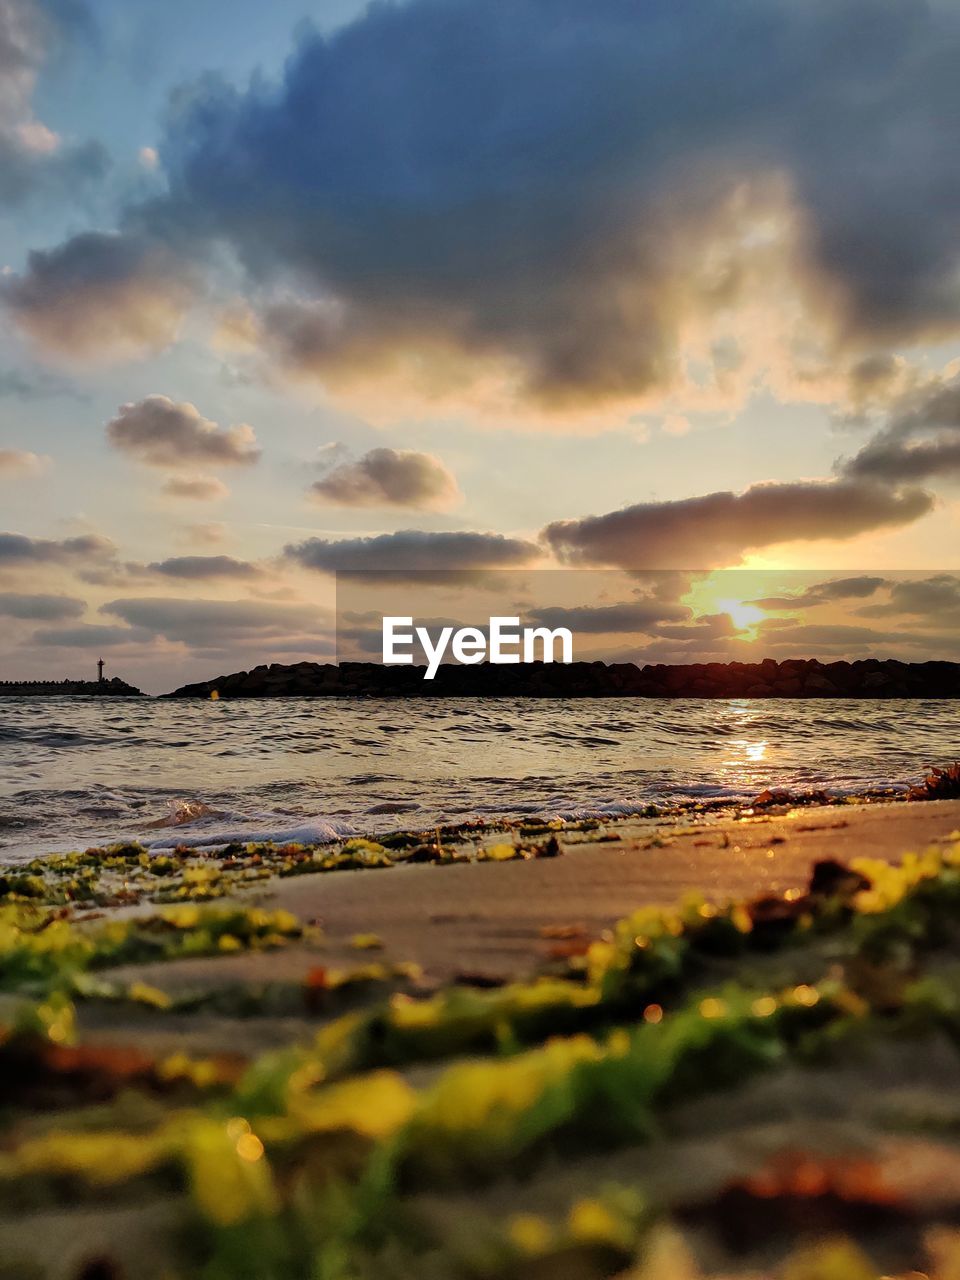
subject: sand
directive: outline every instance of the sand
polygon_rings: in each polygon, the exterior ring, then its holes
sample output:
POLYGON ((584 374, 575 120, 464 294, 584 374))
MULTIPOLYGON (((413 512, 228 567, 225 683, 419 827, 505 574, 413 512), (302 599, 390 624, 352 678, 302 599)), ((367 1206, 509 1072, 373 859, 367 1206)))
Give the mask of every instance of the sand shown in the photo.
MULTIPOLYGON (((365 958, 349 945, 356 934, 377 934, 387 957, 421 965, 428 984, 462 977, 500 979, 526 975, 547 959, 557 940, 543 935, 557 926, 576 926, 593 938, 638 906, 672 904, 685 894, 699 892, 712 901, 737 900, 806 885, 813 863, 826 857, 846 861, 863 855, 897 862, 906 851, 924 849, 960 829, 960 800, 812 807, 741 819, 702 819, 695 824, 648 820, 611 823, 596 833, 560 832, 561 857, 501 863, 475 862, 449 866, 417 865, 272 879, 236 901, 283 908, 322 927, 325 940, 324 963, 356 965, 365 958)), ((162 963, 117 971, 119 980, 139 977, 173 992, 211 982, 298 981, 317 961, 316 951, 295 947, 276 952, 162 963)))
MULTIPOLYGON (((83 1045, 114 1044, 152 1053, 222 1051, 251 1059, 271 1047, 309 1041, 319 1024, 342 1009, 311 1010, 304 1005, 302 980, 316 965, 353 967, 368 960, 414 961, 423 967, 425 988, 453 980, 487 981, 527 975, 546 963, 563 934, 593 938, 637 906, 672 903, 692 891, 714 900, 742 899, 804 886, 817 859, 881 858, 892 861, 945 840, 960 828, 960 801, 806 807, 756 816, 614 822, 588 832, 573 828, 559 832, 560 856, 522 861, 403 866, 270 879, 237 896, 237 904, 285 908, 323 928, 316 940, 277 949, 102 970, 101 977, 119 982, 143 981, 174 994, 219 992, 226 1003, 186 1012, 91 1000, 77 1003, 83 1045), (254 991, 275 986, 279 999, 247 1010, 228 1007, 230 991, 254 991), (361 952, 350 942, 357 933, 378 935, 383 949, 361 952)), ((960 1151, 955 1147, 957 1051, 947 1040, 927 1037, 920 1055, 912 1042, 896 1041, 816 1069, 792 1067, 747 1080, 737 1092, 696 1097, 671 1110, 668 1123, 647 1143, 632 1143, 573 1161, 549 1158, 521 1185, 512 1175, 469 1195, 457 1187, 421 1194, 409 1204, 444 1237, 494 1226, 521 1207, 561 1219, 574 1200, 611 1182, 646 1188, 716 1252, 715 1236, 731 1226, 717 1215, 725 1187, 795 1150, 828 1161, 873 1158, 907 1183, 898 1193, 918 1222, 955 1221, 960 1198, 960 1151), (938 1119, 944 1131, 931 1138, 890 1130, 889 1116, 938 1119)), ((64 1201, 0 1215, 0 1250, 31 1256, 54 1280, 75 1280, 81 1265, 99 1254, 119 1258, 133 1274, 159 1278, 182 1221, 186 1203, 153 1185, 137 1205, 120 1198, 92 1203, 64 1201)), ((751 1213, 754 1235, 743 1241, 746 1260, 766 1255, 768 1229, 778 1241, 790 1238, 791 1222, 771 1224, 751 1213)), ((883 1241, 871 1236, 887 1257, 914 1262, 915 1248, 897 1217, 883 1241)), ((406 1074, 415 1086, 439 1068, 415 1063, 406 1074)), ((65 1126, 88 1123, 84 1110, 60 1116, 65 1126)), ((18 998, 0 998, 0 1020, 18 998)), ((382 982, 366 998, 384 998, 382 982)))

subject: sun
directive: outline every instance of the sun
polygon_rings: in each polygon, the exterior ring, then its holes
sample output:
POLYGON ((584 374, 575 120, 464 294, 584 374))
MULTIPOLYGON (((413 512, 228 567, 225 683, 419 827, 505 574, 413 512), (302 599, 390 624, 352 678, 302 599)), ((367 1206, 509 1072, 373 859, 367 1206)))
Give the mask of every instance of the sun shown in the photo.
POLYGON ((757 624, 764 620, 766 615, 762 609, 755 605, 731 598, 717 600, 718 611, 728 614, 738 632, 748 632, 755 628, 757 624))

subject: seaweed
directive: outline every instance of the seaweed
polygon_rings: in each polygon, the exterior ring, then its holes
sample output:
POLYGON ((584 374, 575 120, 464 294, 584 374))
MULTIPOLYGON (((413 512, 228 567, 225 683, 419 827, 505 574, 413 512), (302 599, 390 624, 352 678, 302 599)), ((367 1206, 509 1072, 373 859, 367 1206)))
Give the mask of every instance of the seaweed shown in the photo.
POLYGON ((960 762, 956 762, 946 767, 932 766, 921 784, 911 787, 907 793, 907 800, 914 801, 952 799, 960 797, 960 762))
MULTIPOLYGON (((155 915, 77 920, 75 909, 20 895, 0 908, 0 970, 9 989, 41 992, 0 1035, 0 1089, 8 1109, 0 1156, 1 1228, 18 1207, 115 1205, 175 1193, 184 1232, 171 1237, 167 1273, 178 1280, 303 1275, 356 1280, 419 1274, 468 1280, 574 1276, 592 1280, 632 1266, 641 1280, 696 1273, 695 1262, 665 1220, 666 1209, 637 1185, 615 1184, 572 1195, 565 1209, 525 1209, 523 1187, 560 1162, 642 1147, 661 1134, 667 1118, 700 1097, 734 1097, 753 1077, 848 1058, 851 1046, 943 1037, 960 1047, 960 973, 940 959, 953 953, 960 902, 960 842, 889 865, 867 860, 817 865, 805 892, 719 906, 692 895, 671 910, 641 908, 600 938, 555 961, 555 973, 485 991, 453 986, 425 995, 383 992, 398 970, 380 962, 343 973, 321 965, 308 972, 302 996, 322 1007, 338 989, 361 988, 375 1001, 327 1022, 307 1043, 291 1043, 251 1060, 156 1057, 145 1048, 78 1043, 71 989, 81 999, 106 998, 95 971, 114 962, 280 945, 304 932, 293 917, 186 903, 155 915), (458 1235, 455 1195, 508 1180, 516 1203, 506 1216, 458 1235), (423 1213, 424 1196, 448 1206, 438 1221, 423 1213)), ((807 1159, 801 1151, 793 1164, 775 1163, 741 1178, 698 1207, 676 1210, 730 1231, 749 1206, 774 1208, 788 1236, 797 1204, 826 1205, 853 1228, 873 1192, 854 1164, 807 1159)), ((804 1252, 777 1266, 784 1276, 888 1275, 847 1242, 804 1252)), ((136 993, 147 1017, 168 1017, 170 1000, 148 987, 136 993)), ((379 859, 378 841, 329 855, 379 859)), ((537 856, 522 838, 503 845, 513 857, 537 856)), ((554 940, 583 943, 582 930, 568 925, 554 940)), ((294 864, 302 851, 288 846, 279 857, 294 864)))

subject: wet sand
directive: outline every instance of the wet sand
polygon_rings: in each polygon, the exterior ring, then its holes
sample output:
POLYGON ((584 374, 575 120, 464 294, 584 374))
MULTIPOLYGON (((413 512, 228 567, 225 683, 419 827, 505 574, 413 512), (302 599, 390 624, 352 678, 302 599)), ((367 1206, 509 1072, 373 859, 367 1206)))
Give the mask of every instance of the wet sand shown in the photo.
MULTIPOLYGON (((418 865, 273 879, 235 901, 283 908, 323 928, 325 963, 356 965, 365 957, 350 945, 355 935, 375 933, 383 944, 381 955, 421 965, 428 984, 466 977, 495 980, 526 975, 549 957, 558 940, 543 935, 565 925, 593 938, 634 909, 647 905, 669 905, 692 892, 714 901, 739 900, 805 886, 814 862, 830 857, 842 861, 865 856, 897 862, 905 852, 925 849, 960 829, 960 801, 805 807, 757 817, 706 819, 694 823, 657 820, 611 822, 597 831, 558 831, 561 857, 499 863, 472 862, 450 866, 418 865)), ((174 992, 212 982, 297 981, 317 962, 317 951, 295 947, 273 952, 179 961, 116 971, 121 981, 138 977, 174 992)))

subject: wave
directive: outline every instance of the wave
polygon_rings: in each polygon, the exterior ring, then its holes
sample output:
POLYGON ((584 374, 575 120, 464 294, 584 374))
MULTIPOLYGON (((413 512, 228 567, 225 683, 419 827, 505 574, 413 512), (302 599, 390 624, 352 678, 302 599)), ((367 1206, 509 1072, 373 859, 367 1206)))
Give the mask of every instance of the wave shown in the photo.
POLYGON ((887 702, 777 704, 690 702, 653 707, 632 701, 490 701, 410 703, 406 701, 230 703, 226 714, 211 717, 208 704, 139 703, 114 709, 66 699, 59 703, 4 707, 0 739, 0 839, 4 860, 142 839, 158 850, 180 844, 208 847, 236 840, 316 841, 468 819, 609 817, 640 812, 651 803, 683 804, 748 800, 767 787, 830 790, 839 795, 918 782, 926 762, 944 763, 956 757, 956 703, 899 704, 895 715, 887 702))
POLYGON ((143 841, 146 848, 157 853, 183 845, 193 848, 212 848, 236 842, 323 844, 361 834, 361 830, 352 823, 319 819, 297 825, 286 825, 258 827, 255 823, 247 827, 226 828, 208 832, 202 835, 192 834, 187 838, 181 833, 176 839, 169 837, 143 841))

